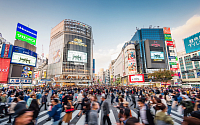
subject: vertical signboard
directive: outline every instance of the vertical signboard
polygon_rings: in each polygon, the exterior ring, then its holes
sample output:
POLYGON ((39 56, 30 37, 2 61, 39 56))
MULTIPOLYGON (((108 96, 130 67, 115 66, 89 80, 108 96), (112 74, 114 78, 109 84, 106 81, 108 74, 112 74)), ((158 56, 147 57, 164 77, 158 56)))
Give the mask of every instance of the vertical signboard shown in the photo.
POLYGON ((10 59, 0 58, 0 82, 2 83, 6 83, 8 78, 9 71, 10 65, 10 59))
POLYGON ((95 59, 93 59, 93 73, 95 73, 95 59))
POLYGON ((0 37, 0 55, 1 55, 3 44, 3 38, 0 37))
POLYGON ((136 67, 137 69, 136 64, 136 58, 135 51, 132 51, 132 50, 128 52, 128 74, 131 74, 136 73, 136 67))
POLYGON ((169 69, 174 71, 178 70, 178 63, 176 59, 177 57, 175 51, 175 45, 173 41, 172 41, 170 28, 168 27, 164 27, 163 29, 165 40, 167 50, 168 54, 166 55, 168 55, 169 69))

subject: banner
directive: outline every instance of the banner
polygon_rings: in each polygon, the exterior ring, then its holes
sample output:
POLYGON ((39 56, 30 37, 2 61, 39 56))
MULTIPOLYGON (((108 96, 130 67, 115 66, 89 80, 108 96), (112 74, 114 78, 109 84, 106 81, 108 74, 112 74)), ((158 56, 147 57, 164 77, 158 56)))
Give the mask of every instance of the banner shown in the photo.
POLYGON ((135 51, 130 51, 132 52, 128 52, 128 74, 132 74, 137 72, 136 59, 135 51))
POLYGON ((10 65, 10 59, 8 59, 0 58, 0 82, 6 83, 8 78, 9 71, 10 65))

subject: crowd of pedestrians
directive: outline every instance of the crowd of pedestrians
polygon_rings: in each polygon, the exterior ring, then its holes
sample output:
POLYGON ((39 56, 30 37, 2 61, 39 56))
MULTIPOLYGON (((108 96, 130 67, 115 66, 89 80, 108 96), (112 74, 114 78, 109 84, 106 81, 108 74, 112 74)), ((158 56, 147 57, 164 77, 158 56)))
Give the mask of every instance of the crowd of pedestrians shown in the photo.
POLYGON ((98 119, 101 119, 100 122, 103 125, 107 124, 109 125, 113 124, 124 125, 174 125, 174 122, 171 116, 171 110, 176 109, 179 114, 183 117, 182 125, 200 125, 200 90, 197 88, 191 89, 175 88, 167 87, 169 88, 153 87, 125 87, 103 86, 77 87, 76 86, 72 87, 49 88, 19 89, 14 89, 4 88, 0 90, 0 117, 4 117, 9 116, 9 120, 8 123, 11 123, 13 118, 13 125, 37 125, 38 116, 40 112, 42 107, 44 107, 44 110, 48 110, 49 117, 45 120, 48 121, 53 120, 53 125, 70 124, 72 119, 72 115, 75 110, 79 109, 80 111, 76 117, 77 120, 83 115, 85 115, 85 125, 99 125, 98 119), (111 120, 109 116, 111 106, 115 107, 119 111, 118 116, 118 123, 111 123, 111 120), (131 108, 137 110, 138 118, 134 117, 131 112, 131 108), (65 112, 65 116, 61 119, 61 112, 65 112), (100 117, 99 112, 102 112, 100 117), (48 95, 50 98, 48 101, 48 95))

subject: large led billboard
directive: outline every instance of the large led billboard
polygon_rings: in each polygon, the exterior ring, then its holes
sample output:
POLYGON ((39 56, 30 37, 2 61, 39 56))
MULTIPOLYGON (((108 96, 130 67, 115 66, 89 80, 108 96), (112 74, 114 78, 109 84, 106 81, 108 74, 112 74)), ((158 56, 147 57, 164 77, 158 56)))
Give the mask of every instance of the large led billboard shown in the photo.
POLYGON ((0 58, 0 82, 5 83, 7 82, 9 72, 10 64, 10 59, 0 58))
POLYGON ((29 43, 33 45, 36 45, 37 31, 34 30, 19 23, 17 24, 16 35, 16 39, 23 41, 27 41, 25 42, 29 43))
POLYGON ((200 50, 200 32, 198 33, 197 33, 191 36, 184 39, 184 42, 186 53, 189 53, 200 50))
POLYGON ((11 63, 15 64, 19 64, 24 65, 35 67, 36 66, 37 54, 34 52, 24 48, 16 46, 13 47, 13 52, 11 60, 11 63))
POLYGON ((145 56, 146 60, 147 68, 152 69, 162 69, 167 68, 166 53, 165 53, 166 51, 164 45, 164 41, 162 40, 145 40, 145 54, 146 52, 145 56))
POLYGON ((87 53, 83 52, 77 51, 68 50, 68 59, 67 57, 68 61, 80 62, 87 63, 87 53))
POLYGON ((157 61, 155 62, 164 61, 164 53, 163 52, 155 51, 150 51, 151 57, 152 62, 154 62, 157 61))

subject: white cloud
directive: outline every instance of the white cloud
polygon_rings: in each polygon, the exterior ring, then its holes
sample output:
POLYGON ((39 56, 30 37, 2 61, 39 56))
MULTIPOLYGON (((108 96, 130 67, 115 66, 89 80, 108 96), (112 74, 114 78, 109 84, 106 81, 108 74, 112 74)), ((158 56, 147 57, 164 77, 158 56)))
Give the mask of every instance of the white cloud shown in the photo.
POLYGON ((119 54, 120 53, 123 46, 125 42, 119 44, 114 48, 113 48, 106 50, 99 49, 97 52, 94 52, 95 66, 96 69, 94 70, 96 70, 95 73, 98 73, 100 68, 108 69, 109 65, 111 62, 111 60, 116 59, 116 58, 119 54))
POLYGON ((188 20, 187 21, 184 25, 174 28, 172 28, 172 38, 175 40, 177 51, 184 50, 185 46, 184 48, 184 44, 183 39, 188 37, 199 32, 200 32, 200 17, 199 15, 195 15, 188 20))

